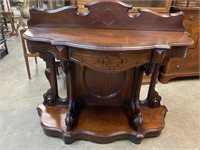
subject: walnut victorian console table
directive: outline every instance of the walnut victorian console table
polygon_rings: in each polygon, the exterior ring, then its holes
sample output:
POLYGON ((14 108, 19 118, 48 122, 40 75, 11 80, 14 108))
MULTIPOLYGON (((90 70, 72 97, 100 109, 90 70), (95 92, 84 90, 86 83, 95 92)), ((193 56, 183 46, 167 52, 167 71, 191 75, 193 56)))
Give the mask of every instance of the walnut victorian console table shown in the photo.
POLYGON ((127 139, 135 143, 140 143, 143 138, 159 136, 164 126, 164 118, 167 111, 166 107, 160 105, 161 98, 155 90, 155 82, 158 75, 159 67, 171 57, 177 56, 182 57, 186 56, 187 47, 194 43, 186 32, 182 23, 183 17, 183 13, 179 13, 167 15, 162 15, 146 10, 140 10, 135 16, 131 16, 127 11, 133 6, 117 1, 109 1, 101 0, 86 5, 88 12, 81 15, 77 12, 77 7, 71 6, 51 11, 47 11, 36 9, 31 9, 30 12, 31 17, 28 23, 29 30, 25 32, 23 36, 27 40, 28 48, 31 53, 39 52, 41 58, 43 58, 47 65, 45 72, 47 78, 50 84, 50 88, 44 95, 44 100, 43 104, 39 104, 37 109, 41 118, 41 124, 44 131, 48 136, 60 137, 68 144, 76 140, 89 140, 98 143, 108 143, 117 140, 127 139), (66 75, 67 93, 67 97, 63 99, 59 97, 57 85, 55 62, 55 58, 61 61, 62 67, 66 75), (144 72, 148 75, 152 74, 149 90, 146 100, 140 101, 140 91, 142 76, 144 72))

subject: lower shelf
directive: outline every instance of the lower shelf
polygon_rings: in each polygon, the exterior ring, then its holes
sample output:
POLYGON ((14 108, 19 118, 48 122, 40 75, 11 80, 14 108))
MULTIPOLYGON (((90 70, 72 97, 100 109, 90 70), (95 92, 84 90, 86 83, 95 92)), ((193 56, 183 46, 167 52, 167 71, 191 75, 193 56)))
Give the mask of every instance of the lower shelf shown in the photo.
POLYGON ((41 117, 41 124, 45 134, 49 136, 58 137, 64 140, 65 144, 70 144, 77 140, 88 140, 97 143, 109 143, 118 140, 129 140, 137 144, 139 144, 143 138, 155 137, 159 135, 164 127, 164 118, 168 109, 164 106, 162 106, 157 108, 141 107, 141 112, 143 116, 143 126, 140 132, 138 132, 131 128, 129 123, 128 116, 125 109, 121 107, 113 106, 88 106, 81 109, 76 127, 71 131, 69 132, 66 130, 65 119, 67 108, 66 106, 44 106, 43 104, 39 104, 37 108, 38 112, 41 117))

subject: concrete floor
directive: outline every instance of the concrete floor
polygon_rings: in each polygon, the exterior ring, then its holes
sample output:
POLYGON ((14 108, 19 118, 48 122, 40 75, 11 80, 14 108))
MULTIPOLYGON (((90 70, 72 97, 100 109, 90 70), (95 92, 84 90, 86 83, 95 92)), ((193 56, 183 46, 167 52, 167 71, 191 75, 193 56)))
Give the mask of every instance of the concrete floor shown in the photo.
MULTIPOLYGON (((97 144, 85 141, 77 141, 70 145, 65 145, 61 139, 49 137, 44 134, 40 125, 40 119, 37 114, 36 109, 37 104, 43 102, 43 95, 49 87, 49 85, 43 73, 45 68, 44 62, 39 57, 38 65, 35 65, 33 57, 30 59, 30 63, 32 76, 31 80, 28 79, 25 67, 21 45, 20 37, 12 37, 8 39, 9 54, 0 61, 0 129, 1 134, 0 141, 0 150, 69 150, 122 150, 169 150, 196 150, 200 149, 200 98, 199 94, 200 88, 200 79, 195 79, 174 81, 164 85, 159 83, 157 85, 157 89, 162 97, 162 104, 166 105, 169 110, 166 117, 166 123, 161 135, 159 137, 148 139, 144 139, 141 144, 137 145, 128 141, 118 141, 108 144, 97 144)), ((59 79, 59 87, 62 89, 64 85, 62 83, 63 80, 62 73, 59 79)), ((145 95, 148 86, 143 86, 142 95, 145 95)))

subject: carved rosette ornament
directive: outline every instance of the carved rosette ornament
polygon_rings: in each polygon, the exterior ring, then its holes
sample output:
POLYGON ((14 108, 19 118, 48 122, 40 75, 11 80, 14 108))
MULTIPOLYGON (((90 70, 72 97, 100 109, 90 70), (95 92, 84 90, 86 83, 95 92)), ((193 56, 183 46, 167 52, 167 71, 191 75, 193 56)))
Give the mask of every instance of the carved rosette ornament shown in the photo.
POLYGON ((99 62, 101 62, 104 66, 106 68, 109 70, 116 70, 123 65, 123 64, 127 62, 127 58, 125 56, 113 55, 109 55, 104 58, 99 58, 99 62))

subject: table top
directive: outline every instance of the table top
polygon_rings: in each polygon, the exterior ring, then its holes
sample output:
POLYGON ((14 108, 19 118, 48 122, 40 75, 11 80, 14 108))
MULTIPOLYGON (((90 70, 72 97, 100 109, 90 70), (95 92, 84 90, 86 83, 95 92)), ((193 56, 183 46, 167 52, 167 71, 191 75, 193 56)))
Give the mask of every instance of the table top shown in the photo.
POLYGON ((122 51, 131 50, 152 49, 156 48, 163 49, 169 49, 174 46, 184 46, 191 45, 193 42, 192 38, 188 34, 187 32, 155 31, 150 31, 128 30, 104 29, 98 29, 76 28, 40 28, 36 27, 32 28, 25 32, 24 38, 31 41, 45 42, 49 42, 53 45, 64 45, 78 48, 94 50, 99 50, 122 51))

